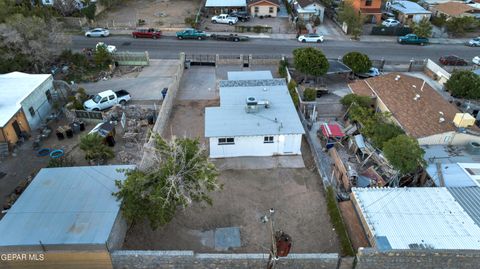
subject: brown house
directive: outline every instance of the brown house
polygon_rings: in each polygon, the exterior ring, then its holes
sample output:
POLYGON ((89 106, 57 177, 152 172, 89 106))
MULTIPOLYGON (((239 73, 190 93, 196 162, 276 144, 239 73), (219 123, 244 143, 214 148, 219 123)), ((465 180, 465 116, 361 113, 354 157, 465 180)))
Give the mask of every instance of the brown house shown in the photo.
POLYGON ((473 14, 478 13, 480 12, 480 10, 479 10, 468 5, 464 3, 458 2, 446 2, 448 3, 444 3, 436 5, 431 8, 432 13, 436 16, 444 15, 448 18, 454 17, 473 16, 473 14))
POLYGON ((251 15, 253 16, 260 17, 260 16, 267 17, 277 17, 277 12, 280 6, 279 5, 277 1, 278 0, 251 0, 248 5, 248 9, 251 15))
POLYGON ((381 23, 381 9, 382 1, 380 0, 352 0, 352 2, 354 9, 358 11, 365 17, 367 22, 376 23, 381 23))
POLYGON ((8 143, 10 147, 15 144, 19 139, 23 132, 30 133, 30 127, 28 123, 27 119, 22 109, 20 109, 2 126, 0 128, 0 143, 8 143))

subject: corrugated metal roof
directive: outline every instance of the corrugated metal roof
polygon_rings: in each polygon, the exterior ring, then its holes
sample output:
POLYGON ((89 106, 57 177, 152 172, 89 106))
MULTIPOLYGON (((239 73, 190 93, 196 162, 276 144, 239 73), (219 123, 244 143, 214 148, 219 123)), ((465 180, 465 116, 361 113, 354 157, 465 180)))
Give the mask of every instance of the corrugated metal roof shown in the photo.
POLYGON ((273 79, 273 77, 270 71, 232 71, 227 73, 228 79, 229 80, 256 80, 273 79))
POLYGON ((205 4, 205 7, 242 7, 246 6, 246 0, 207 0, 205 4))
MULTIPOLYGON (((480 164, 475 163, 471 164, 447 163, 439 164, 441 169, 441 177, 443 177, 444 186, 441 185, 439 172, 437 167, 437 163, 433 163, 428 166, 426 170, 429 175, 433 180, 437 186, 442 187, 465 187, 478 186, 479 182, 465 171, 465 167, 470 168, 475 168, 480 169, 480 164)), ((477 178, 480 176, 476 176, 477 178)))
POLYGON ((480 187, 469 187, 467 188, 447 188, 452 195, 455 199, 475 222, 480 227, 480 187))
POLYGON ((286 134, 302 134, 305 132, 299 118, 292 101, 284 80, 275 79, 273 80, 232 80, 220 82, 220 107, 209 107, 205 109, 205 137, 211 137, 273 135, 286 134), (268 109, 263 105, 258 105, 258 112, 247 113, 246 108, 246 99, 249 97, 254 97, 259 101, 268 100, 269 104, 268 109))
POLYGON ((422 248, 445 249, 480 249, 480 228, 446 188, 352 188, 353 197, 358 203, 362 214, 367 223, 369 229, 375 238, 385 238, 377 244, 384 246, 390 245, 392 249, 411 249, 422 248))
POLYGON ((404 14, 431 14, 431 12, 425 9, 421 6, 416 3, 409 1, 396 1, 392 3, 391 8, 391 9, 395 10, 404 14))
POLYGON ((104 244, 108 238, 115 220, 118 214, 120 204, 112 194, 117 191, 114 180, 125 180, 124 174, 116 169, 133 169, 134 165, 114 165, 110 166, 73 167, 59 168, 45 168, 40 171, 16 202, 0 222, 0 246, 26 246, 39 245, 39 240, 44 245, 80 244, 104 244))

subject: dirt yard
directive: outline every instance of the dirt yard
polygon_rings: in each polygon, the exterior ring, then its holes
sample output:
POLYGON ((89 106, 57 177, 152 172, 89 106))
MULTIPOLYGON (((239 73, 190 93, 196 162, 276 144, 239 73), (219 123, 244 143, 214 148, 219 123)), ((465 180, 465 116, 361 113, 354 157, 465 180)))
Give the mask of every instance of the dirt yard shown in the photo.
POLYGON ((231 227, 240 227, 241 246, 227 251, 240 253, 257 252, 265 252, 269 245, 269 226, 261 222, 260 218, 272 207, 276 209, 275 222, 276 228, 284 231, 292 237, 293 241, 292 253, 319 252, 339 252, 338 241, 330 223, 326 208, 324 194, 318 175, 306 169, 271 169, 269 170, 233 170, 223 171, 219 177, 219 181, 224 184, 224 189, 211 195, 213 202, 213 207, 203 207, 199 205, 194 205, 184 211, 179 211, 171 223, 155 231, 150 230, 148 223, 141 223, 134 226, 127 235, 124 247, 126 249, 185 250, 192 250, 200 252, 217 252, 213 244, 213 232, 216 228, 231 227))
POLYGON ((201 2, 200 0, 129 0, 117 7, 102 13, 97 19, 97 23, 99 26, 108 27, 113 29, 126 28, 130 28, 132 29, 138 26, 137 24, 138 20, 144 20, 145 24, 138 27, 155 27, 153 28, 165 27, 169 28, 174 27, 180 28, 185 27, 184 18, 196 15, 201 2))
POLYGON ((349 236, 355 251, 360 247, 368 247, 369 245, 367 238, 362 226, 351 201, 338 202, 339 206, 342 217, 346 225, 349 236))

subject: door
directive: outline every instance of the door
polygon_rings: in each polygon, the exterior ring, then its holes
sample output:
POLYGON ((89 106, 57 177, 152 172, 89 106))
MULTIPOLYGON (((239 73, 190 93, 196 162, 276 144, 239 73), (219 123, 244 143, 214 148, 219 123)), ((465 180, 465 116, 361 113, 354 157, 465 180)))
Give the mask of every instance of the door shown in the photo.
POLYGON ((17 121, 16 120, 12 123, 12 127, 13 127, 16 134, 19 139, 21 136, 21 130, 19 125, 17 121))
POLYGON ((293 154, 295 150, 294 147, 295 140, 295 136, 290 135, 286 135, 285 137, 284 135, 284 142, 283 153, 286 154, 293 154))
POLYGON ((108 99, 107 97, 103 97, 99 103, 99 106, 100 110, 104 110, 104 109, 108 108, 108 99))

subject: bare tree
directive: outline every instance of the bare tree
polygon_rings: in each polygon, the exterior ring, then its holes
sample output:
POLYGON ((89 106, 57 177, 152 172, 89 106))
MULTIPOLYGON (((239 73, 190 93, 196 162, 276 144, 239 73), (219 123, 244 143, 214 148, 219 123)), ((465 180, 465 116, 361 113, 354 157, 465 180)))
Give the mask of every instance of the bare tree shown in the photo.
POLYGON ((63 16, 67 16, 70 15, 79 9, 79 2, 75 0, 54 0, 54 2, 53 7, 59 11, 63 16))

